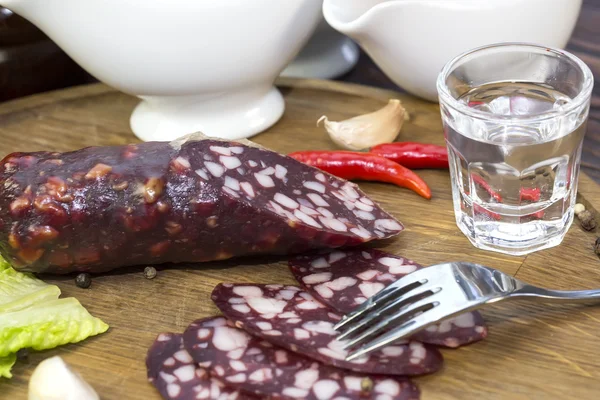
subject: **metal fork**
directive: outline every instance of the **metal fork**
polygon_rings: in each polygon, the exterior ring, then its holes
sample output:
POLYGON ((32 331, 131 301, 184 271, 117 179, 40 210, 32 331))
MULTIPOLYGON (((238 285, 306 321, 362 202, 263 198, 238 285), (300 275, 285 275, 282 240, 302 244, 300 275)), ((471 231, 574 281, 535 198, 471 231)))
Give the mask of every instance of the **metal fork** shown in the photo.
POLYGON ((526 298, 553 301, 589 300, 600 299, 600 290, 564 291, 548 290, 530 285, 500 271, 480 265, 466 262, 452 262, 435 265, 415 271, 398 280, 364 302, 359 308, 345 316, 333 327, 341 333, 337 340, 346 340, 345 349, 356 349, 348 354, 346 359, 350 361, 404 338, 443 320, 502 300, 526 298))

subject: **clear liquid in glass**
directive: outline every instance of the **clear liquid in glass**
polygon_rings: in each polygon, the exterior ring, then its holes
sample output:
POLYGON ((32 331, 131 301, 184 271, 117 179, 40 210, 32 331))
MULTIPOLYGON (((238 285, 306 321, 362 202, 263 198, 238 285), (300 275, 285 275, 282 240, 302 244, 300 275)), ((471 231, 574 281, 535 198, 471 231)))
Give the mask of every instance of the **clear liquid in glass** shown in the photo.
POLYGON ((585 131, 585 118, 581 118, 581 113, 566 113, 560 117, 541 119, 535 123, 519 123, 518 116, 539 114, 552 110, 561 111, 571 102, 571 98, 549 86, 540 84, 501 82, 476 87, 461 96, 458 101, 468 106, 491 114, 517 117, 501 122, 473 118, 447 110, 452 115, 445 119, 445 134, 449 151, 455 213, 458 226, 477 247, 518 255, 557 245, 572 222, 577 190, 577 182, 582 142, 585 131))

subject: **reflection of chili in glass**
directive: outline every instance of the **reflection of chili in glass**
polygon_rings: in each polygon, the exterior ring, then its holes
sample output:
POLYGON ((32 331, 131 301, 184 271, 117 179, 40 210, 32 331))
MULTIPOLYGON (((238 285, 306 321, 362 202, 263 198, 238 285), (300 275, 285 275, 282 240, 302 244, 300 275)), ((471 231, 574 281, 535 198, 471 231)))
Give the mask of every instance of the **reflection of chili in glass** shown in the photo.
POLYGON ((539 219, 543 218, 545 212, 543 211, 545 210, 541 210, 531 215, 534 216, 534 217, 539 219))
POLYGON ((500 203, 502 202, 502 198, 500 194, 494 190, 484 178, 472 172, 471 176, 474 182, 479 186, 485 190, 496 202, 500 203))
MULTIPOLYGON (((476 174, 472 173, 471 175, 473 182, 485 190, 496 202, 500 203, 502 202, 502 198, 500 194, 494 190, 484 178, 476 174)), ((541 196, 541 189, 536 187, 537 188, 520 188, 519 197, 520 195, 520 201, 525 201, 536 202, 540 200, 541 196)), ((474 211, 482 213, 495 220, 500 220, 501 218, 500 214, 488 210, 477 204, 473 204, 474 211)), ((537 219, 543 218, 544 214, 544 210, 541 210, 530 215, 530 217, 537 219)))
POLYGON ((540 188, 535 187, 537 188, 521 188, 520 191, 520 201, 527 201, 536 202, 540 200, 541 196, 541 192, 540 188))
POLYGON ((469 101, 468 103, 468 107, 474 108, 485 104, 483 101, 469 101))
MULTIPOLYGON (((487 216, 491 219, 497 220, 497 221, 501 220, 501 215, 497 213, 487 210, 481 206, 475 203, 474 203, 472 207, 473 207, 473 211, 476 213, 483 214, 487 216)), ((464 202, 463 204, 461 201, 461 210, 465 210, 464 202)))
POLYGON ((496 220, 501 220, 501 215, 495 212, 490 211, 477 204, 473 204, 474 211, 478 213, 481 213, 486 215, 490 218, 496 220))

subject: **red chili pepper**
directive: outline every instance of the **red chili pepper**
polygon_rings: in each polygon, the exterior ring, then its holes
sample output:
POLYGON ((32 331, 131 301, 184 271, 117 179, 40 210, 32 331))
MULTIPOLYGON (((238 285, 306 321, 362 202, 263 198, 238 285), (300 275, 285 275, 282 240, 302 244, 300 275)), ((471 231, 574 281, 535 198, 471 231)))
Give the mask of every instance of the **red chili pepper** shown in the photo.
POLYGON ((376 181, 390 183, 413 190, 414 192, 427 199, 431 199, 431 191, 427 184, 416 174, 409 169, 388 159, 369 153, 346 151, 302 151, 289 154, 289 156, 299 161, 325 171, 341 178, 351 180, 355 179, 357 180, 376 181))
POLYGON ((398 163, 408 168, 415 169, 431 168, 440 169, 445 169, 449 168, 448 153, 446 147, 437 145, 412 142, 398 142, 394 143, 388 143, 375 146, 371 148, 370 152, 398 163))
POLYGON ((472 172, 471 176, 475 184, 476 184, 483 188, 496 202, 500 203, 502 202, 502 198, 500 194, 492 188, 486 180, 482 177, 472 172))
POLYGON ((523 201, 529 201, 536 202, 540 200, 541 196, 541 192, 540 188, 521 188, 520 191, 520 200, 523 201))

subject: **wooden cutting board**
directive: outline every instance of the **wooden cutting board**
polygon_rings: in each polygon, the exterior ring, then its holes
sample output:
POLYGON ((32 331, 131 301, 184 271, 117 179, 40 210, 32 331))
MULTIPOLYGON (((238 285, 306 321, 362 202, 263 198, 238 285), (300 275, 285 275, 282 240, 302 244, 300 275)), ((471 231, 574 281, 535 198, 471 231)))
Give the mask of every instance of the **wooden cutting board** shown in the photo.
MULTIPOLYGON (((42 277, 47 281, 59 285, 65 296, 75 296, 96 316, 112 326, 108 332, 79 344, 69 345, 50 351, 30 354, 29 359, 17 362, 12 380, 0 380, 0 398, 18 400, 26 398, 28 378, 35 367, 45 357, 60 355, 94 386, 103 400, 140 399, 160 399, 159 395, 146 380, 145 353, 159 332, 182 332, 193 319, 218 314, 208 295, 218 282, 294 283, 284 258, 276 259, 245 259, 180 266, 160 271, 154 280, 145 280, 139 267, 95 277, 89 290, 76 288, 72 277, 42 277)), ((482 311, 490 327, 489 339, 467 347, 443 352, 446 361, 443 370, 430 376, 415 378, 425 399, 597 399, 600 395, 600 306, 563 305, 523 302, 492 306, 482 311)), ((433 189, 433 199, 428 201, 407 190, 384 184, 360 183, 361 188, 404 223, 407 229, 396 238, 376 245, 385 250, 405 256, 425 265, 454 260, 479 262, 499 269, 533 284, 558 289, 588 289, 600 287, 600 261, 592 249, 596 234, 583 231, 575 222, 561 246, 524 257, 511 257, 475 249, 456 227, 452 210, 449 174, 445 171, 419 171, 433 189)), ((129 115, 138 100, 102 85, 91 85, 29 97, 0 105, 0 155, 14 151, 54 150, 65 151, 92 145, 124 144, 137 141, 129 129, 129 115)), ((334 121, 379 109, 391 97, 401 98, 412 118, 403 128, 400 139, 444 144, 438 106, 390 91, 333 82, 285 79, 278 82, 287 102, 286 114, 277 125, 252 140, 283 153, 299 150, 333 148, 323 129, 316 127, 316 120, 325 113, 334 121)), ((579 200, 594 210, 600 208, 600 188, 586 175, 580 177, 579 200)))

